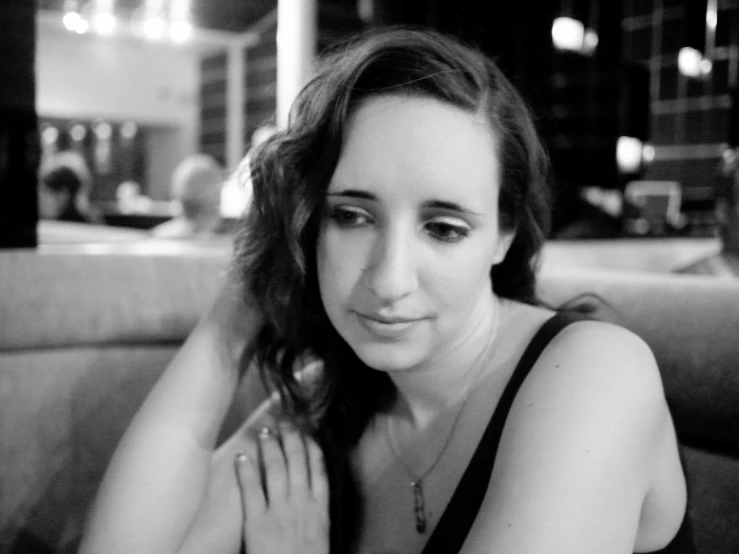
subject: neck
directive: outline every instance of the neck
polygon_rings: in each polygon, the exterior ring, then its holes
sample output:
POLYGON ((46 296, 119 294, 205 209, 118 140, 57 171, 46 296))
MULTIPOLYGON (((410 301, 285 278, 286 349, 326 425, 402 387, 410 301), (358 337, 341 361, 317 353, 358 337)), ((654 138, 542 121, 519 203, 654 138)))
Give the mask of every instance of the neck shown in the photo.
POLYGON ((392 410, 394 416, 404 419, 413 426, 419 428, 427 427, 440 413, 453 410, 463 403, 488 366, 493 350, 501 316, 502 303, 490 292, 490 296, 477 303, 474 312, 452 343, 443 348, 443 352, 422 365, 402 372, 390 374, 398 392, 397 400, 392 410))

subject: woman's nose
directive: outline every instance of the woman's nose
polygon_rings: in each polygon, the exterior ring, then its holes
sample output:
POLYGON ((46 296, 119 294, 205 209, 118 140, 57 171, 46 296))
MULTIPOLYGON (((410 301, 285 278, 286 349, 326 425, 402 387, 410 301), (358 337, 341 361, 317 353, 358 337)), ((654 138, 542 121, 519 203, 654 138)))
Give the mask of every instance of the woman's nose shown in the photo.
POLYGON ((370 289, 381 302, 388 303, 398 300, 415 291, 418 286, 418 282, 416 262, 417 246, 413 244, 413 239, 407 233, 399 232, 389 232, 380 234, 373 246, 369 260, 363 275, 365 286, 370 289))

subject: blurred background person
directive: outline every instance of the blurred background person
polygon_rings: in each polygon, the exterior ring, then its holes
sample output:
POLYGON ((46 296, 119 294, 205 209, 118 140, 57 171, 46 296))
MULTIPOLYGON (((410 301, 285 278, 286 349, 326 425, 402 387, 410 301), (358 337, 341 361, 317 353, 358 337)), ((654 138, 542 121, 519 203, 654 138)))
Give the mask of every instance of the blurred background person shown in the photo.
POLYGON ((83 157, 78 152, 65 151, 50 156, 42 162, 39 172, 38 198, 40 218, 47 219, 74 222, 99 223, 99 219, 92 209, 90 202, 90 197, 92 186, 92 175, 88 166, 83 157))
POLYGON ((223 182, 223 168, 213 157, 203 154, 194 154, 183 159, 173 172, 171 183, 171 198, 176 204, 178 215, 172 219, 153 228, 150 233, 157 238, 175 239, 212 238, 222 232, 222 220, 220 211, 221 197, 221 190, 223 182))
POLYGON ((152 207, 152 199, 141 193, 141 186, 137 181, 127 180, 119 184, 116 190, 116 208, 120 214, 150 213, 152 207))
POLYGON ((252 196, 252 187, 250 175, 250 164, 254 150, 273 136, 279 131, 278 127, 272 124, 264 124, 256 129, 252 135, 250 149, 224 184, 221 195, 221 213, 224 217, 235 218, 241 217, 247 209, 252 196))

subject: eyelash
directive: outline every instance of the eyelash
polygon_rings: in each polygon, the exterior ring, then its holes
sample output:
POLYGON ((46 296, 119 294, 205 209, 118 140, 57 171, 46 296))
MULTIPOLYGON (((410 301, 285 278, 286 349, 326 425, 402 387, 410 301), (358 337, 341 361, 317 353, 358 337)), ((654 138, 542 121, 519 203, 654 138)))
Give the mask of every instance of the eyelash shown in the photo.
MULTIPOLYGON (((436 230, 430 233, 433 238, 440 242, 449 244, 459 242, 468 237, 471 230, 465 227, 437 221, 426 224, 427 228, 436 230), (444 238, 444 234, 450 232, 455 234, 452 238, 444 238)), ((339 206, 329 208, 329 218, 342 228, 348 229, 357 228, 372 219, 361 211, 339 206), (353 221, 347 221, 346 216, 351 216, 353 221), (364 219, 364 222, 356 222, 360 218, 364 219)))

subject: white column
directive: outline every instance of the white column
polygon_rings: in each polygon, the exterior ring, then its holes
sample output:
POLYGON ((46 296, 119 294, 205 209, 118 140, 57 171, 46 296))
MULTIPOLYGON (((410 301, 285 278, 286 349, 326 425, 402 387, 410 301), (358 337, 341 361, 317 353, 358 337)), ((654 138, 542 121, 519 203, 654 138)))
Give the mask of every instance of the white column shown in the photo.
POLYGON ((278 0, 277 23, 277 108, 276 113, 277 125, 282 128, 286 126, 290 107, 297 94, 308 80, 310 76, 316 49, 317 19, 317 0, 278 0))
POLYGON ((244 135, 245 131, 244 111, 245 95, 245 87, 244 48, 239 44, 233 44, 228 47, 227 58, 226 105, 226 165, 228 170, 234 170, 245 153, 244 135))

